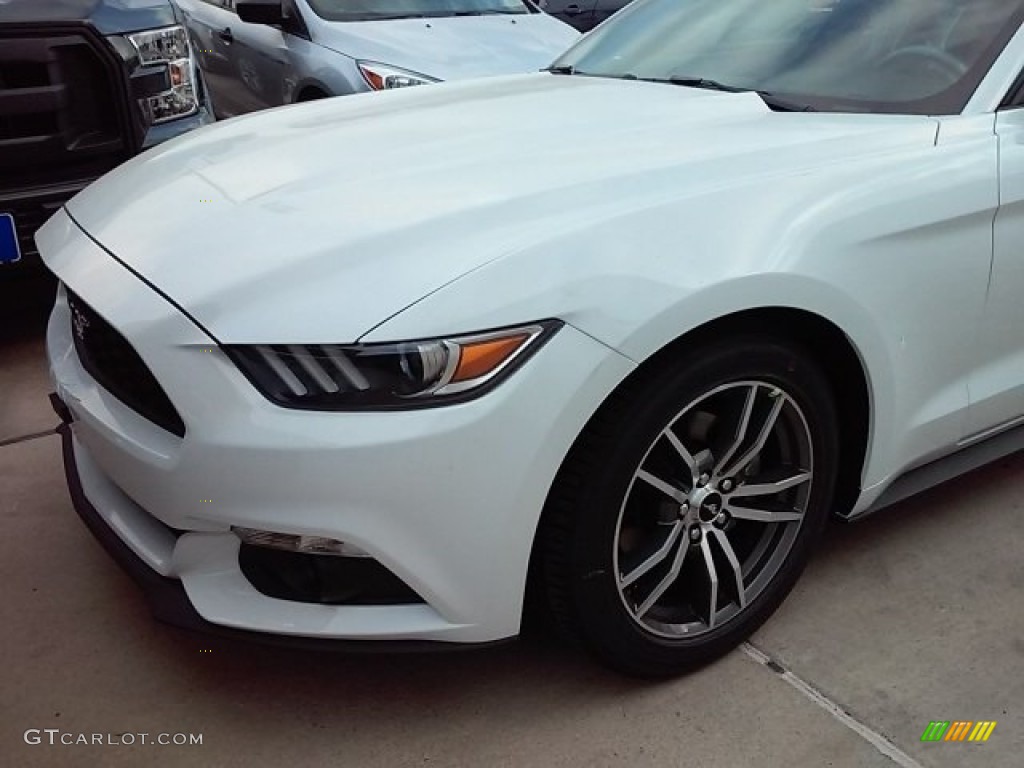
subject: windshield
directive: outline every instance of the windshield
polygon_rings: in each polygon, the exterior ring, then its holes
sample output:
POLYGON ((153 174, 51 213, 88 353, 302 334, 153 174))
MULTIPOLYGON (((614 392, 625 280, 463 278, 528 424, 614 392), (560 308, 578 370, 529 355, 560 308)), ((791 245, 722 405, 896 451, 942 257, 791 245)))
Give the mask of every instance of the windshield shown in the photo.
POLYGON ((521 0, 307 0, 315 13, 326 20, 337 21, 360 21, 386 19, 488 15, 497 14, 525 14, 531 12, 521 0))
POLYGON ((818 110, 927 114, 959 114, 989 68, 1024 19, 1024 0, 639 0, 567 52, 553 67, 561 73, 662 80, 685 84, 761 91, 818 110))

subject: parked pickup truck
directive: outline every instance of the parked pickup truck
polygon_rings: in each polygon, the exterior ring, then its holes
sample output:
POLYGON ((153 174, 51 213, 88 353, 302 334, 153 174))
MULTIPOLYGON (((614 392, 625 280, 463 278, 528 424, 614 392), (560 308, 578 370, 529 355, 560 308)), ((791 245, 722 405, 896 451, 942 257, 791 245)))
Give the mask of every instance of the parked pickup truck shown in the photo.
POLYGON ((33 235, 38 227, 67 200, 96 178, 148 147, 214 119, 178 9, 168 0, 0 0, 0 282, 9 276, 40 271, 33 235))

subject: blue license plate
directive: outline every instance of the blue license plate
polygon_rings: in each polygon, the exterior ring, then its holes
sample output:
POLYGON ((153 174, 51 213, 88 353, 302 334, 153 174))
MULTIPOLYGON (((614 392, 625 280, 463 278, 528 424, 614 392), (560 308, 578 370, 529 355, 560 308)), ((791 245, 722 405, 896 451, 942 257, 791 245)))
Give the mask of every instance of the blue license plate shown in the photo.
POLYGON ((13 217, 11 214, 6 214, 0 213, 0 265, 18 262, 21 258, 21 253, 19 245, 13 217))

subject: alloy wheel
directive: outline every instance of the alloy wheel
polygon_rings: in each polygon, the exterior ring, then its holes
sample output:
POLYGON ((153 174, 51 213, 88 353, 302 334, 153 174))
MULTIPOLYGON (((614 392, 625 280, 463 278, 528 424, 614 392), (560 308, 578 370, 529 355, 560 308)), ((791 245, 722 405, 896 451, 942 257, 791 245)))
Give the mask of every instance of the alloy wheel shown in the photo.
POLYGON ((814 479, 814 447, 807 421, 797 402, 778 386, 768 381, 746 380, 717 387, 687 405, 658 433, 636 468, 620 508, 614 540, 614 564, 618 593, 630 617, 646 631, 665 638, 699 637, 735 619, 769 585, 787 559, 804 519, 814 479))

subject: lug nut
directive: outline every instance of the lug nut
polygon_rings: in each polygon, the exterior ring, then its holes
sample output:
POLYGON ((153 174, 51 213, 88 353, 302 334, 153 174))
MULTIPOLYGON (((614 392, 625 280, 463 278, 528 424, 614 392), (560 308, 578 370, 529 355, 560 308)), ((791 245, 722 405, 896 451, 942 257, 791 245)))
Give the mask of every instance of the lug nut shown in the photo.
POLYGON ((715 517, 714 523, 717 527, 722 528, 728 524, 730 517, 727 512, 723 511, 715 517))
POLYGON ((695 543, 701 540, 702 533, 700 527, 695 525, 690 529, 689 533, 689 537, 691 541, 695 543))
POLYGON ((710 478, 708 474, 705 473, 700 475, 697 483, 700 488, 706 486, 710 478))
POLYGON ((734 481, 730 478, 725 478, 720 484, 720 488, 722 492, 728 493, 732 491, 735 486, 734 481))

